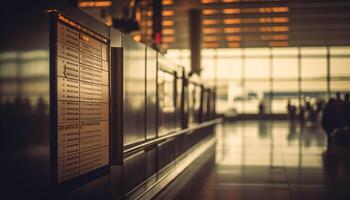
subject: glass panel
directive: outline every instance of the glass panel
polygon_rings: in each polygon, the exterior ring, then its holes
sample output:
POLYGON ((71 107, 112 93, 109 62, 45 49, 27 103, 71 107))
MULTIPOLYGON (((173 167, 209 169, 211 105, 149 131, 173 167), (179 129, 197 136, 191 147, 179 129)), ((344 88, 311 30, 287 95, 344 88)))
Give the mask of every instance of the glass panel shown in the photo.
POLYGON ((297 79, 298 77, 298 59, 296 58, 274 58, 273 61, 273 79, 297 79))
POLYGON ((218 68, 217 73, 218 71, 218 78, 221 79, 240 79, 241 77, 242 72, 241 71, 241 60, 239 59, 229 59, 221 58, 223 59, 219 59, 217 64, 218 68))
POLYGON ((302 47, 301 49, 301 53, 303 56, 306 55, 325 55, 327 54, 327 50, 326 47, 302 47))
POLYGON ((330 54, 333 55, 350 55, 350 47, 331 47, 330 50, 330 54))
POLYGON ((190 53, 189 49, 169 49, 165 55, 165 57, 169 58, 171 60, 175 63, 185 67, 186 69, 186 70, 190 71, 190 53))
POLYGON ((41 75, 42 76, 48 75, 47 64, 48 66, 47 60, 43 59, 39 60, 29 61, 23 64, 21 64, 20 68, 21 72, 20 72, 22 77, 26 77, 39 76, 41 75))
POLYGON ((217 74, 216 75, 215 64, 214 59, 209 58, 207 59, 202 59, 203 64, 206 64, 201 66, 203 66, 201 74, 201 77, 205 80, 210 80, 215 79, 217 74))
POLYGON ((17 76, 17 63, 15 62, 8 62, 6 63, 0 63, 0 78, 12 78, 17 76))
POLYGON ((124 145, 128 145, 133 143, 140 142, 145 140, 145 86, 146 88, 145 81, 145 46, 139 43, 134 42, 131 38, 122 36, 122 44, 124 52, 123 54, 124 70, 124 101, 123 105, 124 113, 124 145))
POLYGON ((248 48, 244 50, 245 56, 261 56, 263 55, 268 56, 270 53, 270 49, 268 48, 248 48))
POLYGON ((303 80, 312 80, 314 81, 318 80, 322 80, 326 78, 327 70, 327 62, 326 58, 302 58, 301 63, 301 75, 303 80))
POLYGON ((202 60, 204 56, 205 57, 213 57, 215 55, 215 51, 217 50, 213 49, 202 49, 201 52, 202 60))
POLYGON ((346 80, 348 81, 331 81, 331 89, 332 93, 339 92, 343 93, 345 92, 349 92, 350 90, 350 79, 346 80))
POLYGON ((349 77, 350 77, 350 58, 333 58, 335 57, 331 58, 331 74, 332 80, 336 80, 340 78, 349 77))
POLYGON ((270 112, 270 83, 267 81, 248 81, 250 82, 245 82, 245 92, 243 97, 242 97, 244 101, 244 112, 247 113, 254 113, 254 114, 258 113, 259 109, 258 108, 260 103, 262 102, 264 107, 265 112, 268 113, 270 112))
POLYGON ((190 50, 191 49, 180 49, 180 54, 183 56, 189 57, 191 55, 190 50))
POLYGON ((241 56, 242 52, 242 49, 236 48, 226 48, 228 49, 224 48, 226 49, 217 49, 217 53, 216 55, 225 57, 228 56, 241 56))
POLYGON ((180 50, 178 49, 169 49, 166 54, 165 56, 169 58, 178 58, 180 55, 180 50))
POLYGON ((158 78, 157 82, 158 86, 158 131, 158 135, 164 135, 170 132, 174 129, 175 115, 174 116, 175 107, 174 94, 175 96, 174 89, 174 78, 173 74, 161 71, 158 71, 158 78))
POLYGON ((309 97, 313 98, 324 97, 326 96, 327 86, 327 82, 324 80, 320 81, 302 81, 301 85, 302 95, 304 97, 309 97))
POLYGON ((287 56, 298 55, 298 48, 290 47, 282 47, 278 48, 272 48, 273 57, 274 56, 287 56))
POLYGON ((147 57, 146 62, 146 139, 152 138, 156 137, 157 123, 156 121, 157 117, 157 81, 156 77, 157 73, 157 52, 149 47, 147 47, 146 55, 147 57))
POLYGON ((288 100, 290 100, 292 105, 294 105, 298 107, 298 82, 296 81, 274 81, 273 84, 273 90, 272 109, 272 113, 287 113, 287 106, 288 100))
POLYGON ((245 77, 246 79, 255 78, 268 79, 269 77, 270 72, 269 67, 269 59, 265 58, 249 58, 245 60, 245 77))
POLYGON ((243 112, 243 98, 242 93, 243 89, 242 86, 241 81, 230 81, 228 84, 228 90, 227 88, 228 94, 228 99, 227 106, 229 109, 227 112, 228 115, 232 115, 243 112))
POLYGON ((228 83, 226 82, 220 82, 219 84, 218 82, 216 93, 217 91, 216 104, 216 109, 217 113, 226 113, 230 108, 228 97, 228 83))

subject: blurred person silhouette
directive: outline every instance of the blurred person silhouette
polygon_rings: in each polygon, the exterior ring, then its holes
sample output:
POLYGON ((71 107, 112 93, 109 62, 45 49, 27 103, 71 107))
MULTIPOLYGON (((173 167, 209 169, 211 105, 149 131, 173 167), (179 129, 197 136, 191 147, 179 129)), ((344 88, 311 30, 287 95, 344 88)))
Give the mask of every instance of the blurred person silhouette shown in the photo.
POLYGON ((289 99, 288 98, 287 109, 289 119, 293 121, 295 120, 296 110, 296 106, 295 106, 291 104, 291 100, 289 99))
POLYGON ((331 136, 334 130, 339 127, 339 122, 337 118, 336 107, 336 101, 334 98, 330 98, 323 111, 323 113, 321 123, 322 126, 325 131, 326 132, 328 145, 331 144, 332 140, 331 136))
POLYGON ((313 121, 313 113, 314 111, 310 101, 309 100, 308 98, 306 101, 305 99, 305 105, 306 121, 314 122, 313 121))
POLYGON ((346 125, 349 130, 350 124, 350 95, 348 92, 346 95, 345 93, 344 102, 344 111, 345 115, 344 116, 346 125))
POLYGON ((339 124, 338 128, 341 128, 345 126, 346 125, 345 116, 344 118, 345 114, 345 104, 343 100, 341 99, 341 95, 338 91, 336 94, 335 107, 336 117, 338 121, 338 126, 339 124))
POLYGON ((262 117, 264 116, 265 112, 265 106, 262 100, 261 100, 258 106, 259 112, 259 116, 262 117))
POLYGON ((322 98, 318 98, 316 102, 316 109, 317 113, 320 113, 322 110, 324 106, 324 102, 325 103, 323 99, 322 98))
POLYGON ((301 123, 304 123, 305 119, 305 110, 303 105, 300 105, 299 108, 299 119, 301 123))

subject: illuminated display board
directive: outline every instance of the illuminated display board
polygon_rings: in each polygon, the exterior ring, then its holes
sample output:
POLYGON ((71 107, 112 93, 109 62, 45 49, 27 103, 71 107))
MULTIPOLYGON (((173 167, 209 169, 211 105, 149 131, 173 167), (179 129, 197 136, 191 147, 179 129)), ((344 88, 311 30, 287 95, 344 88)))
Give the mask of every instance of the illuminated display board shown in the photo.
POLYGON ((109 164, 109 40, 89 29, 71 20, 58 13, 57 28, 56 58, 57 110, 57 182, 60 183, 92 171, 109 164))

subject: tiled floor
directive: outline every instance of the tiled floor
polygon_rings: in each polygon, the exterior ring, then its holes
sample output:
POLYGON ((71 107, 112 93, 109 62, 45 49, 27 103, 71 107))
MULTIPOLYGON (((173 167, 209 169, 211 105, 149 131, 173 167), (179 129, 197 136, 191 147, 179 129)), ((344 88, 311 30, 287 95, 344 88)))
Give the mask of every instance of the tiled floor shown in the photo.
POLYGON ((350 199, 350 148, 331 147, 327 151, 326 139, 322 129, 316 126, 307 126, 285 121, 243 121, 239 122, 228 122, 217 127, 217 143, 215 159, 201 167, 183 187, 165 196, 166 199, 250 199, 276 199, 280 200, 289 199, 305 200, 322 199, 350 199))

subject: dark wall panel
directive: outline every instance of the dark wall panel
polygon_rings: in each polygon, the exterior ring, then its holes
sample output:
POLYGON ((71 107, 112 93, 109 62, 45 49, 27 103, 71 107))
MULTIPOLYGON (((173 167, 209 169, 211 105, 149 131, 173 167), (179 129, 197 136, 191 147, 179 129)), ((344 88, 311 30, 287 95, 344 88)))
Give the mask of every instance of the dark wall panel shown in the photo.
POLYGON ((137 186, 143 181, 145 180, 145 151, 141 151, 129 156, 124 160, 123 173, 123 189, 124 195, 131 191, 131 190, 137 186))

